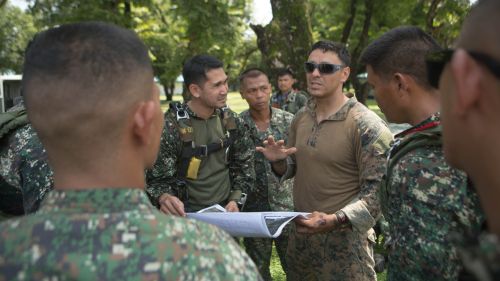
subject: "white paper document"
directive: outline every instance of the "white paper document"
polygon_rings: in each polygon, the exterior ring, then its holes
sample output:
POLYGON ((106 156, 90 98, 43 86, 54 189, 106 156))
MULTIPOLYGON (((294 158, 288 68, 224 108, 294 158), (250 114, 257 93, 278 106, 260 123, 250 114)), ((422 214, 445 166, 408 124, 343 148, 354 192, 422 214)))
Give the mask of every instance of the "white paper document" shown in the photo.
POLYGON ((196 213, 187 213, 187 217, 190 218, 202 221, 215 225, 229 233, 231 236, 238 237, 262 237, 275 238, 279 236, 286 225, 295 218, 300 216, 306 218, 309 213, 297 212, 225 212, 224 208, 219 205, 215 205, 204 209, 196 213))

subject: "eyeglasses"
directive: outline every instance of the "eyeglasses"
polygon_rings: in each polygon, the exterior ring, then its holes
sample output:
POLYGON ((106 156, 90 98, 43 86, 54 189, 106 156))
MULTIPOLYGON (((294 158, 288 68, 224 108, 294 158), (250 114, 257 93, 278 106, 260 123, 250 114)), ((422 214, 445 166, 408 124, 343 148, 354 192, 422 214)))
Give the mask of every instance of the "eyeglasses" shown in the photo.
MULTIPOLYGON (((434 52, 426 56, 427 73, 429 84, 435 88, 439 88, 439 83, 440 77, 446 65, 451 59, 455 50, 451 49, 448 49, 440 51, 434 52)), ((470 56, 478 62, 482 64, 496 77, 500 79, 500 63, 490 56, 485 54, 473 51, 466 51, 470 56)))
POLYGON ((323 74, 332 74, 342 69, 345 66, 335 64, 323 63, 317 64, 313 62, 306 62, 305 65, 305 71, 308 73, 312 73, 317 68, 320 73, 323 74))

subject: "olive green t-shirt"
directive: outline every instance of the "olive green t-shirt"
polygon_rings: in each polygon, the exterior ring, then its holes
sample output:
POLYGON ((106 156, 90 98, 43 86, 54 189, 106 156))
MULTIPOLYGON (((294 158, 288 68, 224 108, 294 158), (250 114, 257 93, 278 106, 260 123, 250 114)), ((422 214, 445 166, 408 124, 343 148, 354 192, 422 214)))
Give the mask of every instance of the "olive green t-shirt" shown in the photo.
MULTIPOLYGON (((188 188, 189 199, 187 209, 195 211, 208 206, 226 201, 230 196, 231 188, 229 172, 225 149, 220 150, 212 153, 206 157, 200 157, 201 162, 196 180, 188 179, 186 180, 188 188)), ((205 145, 216 142, 220 142, 220 140, 225 138, 221 122, 218 116, 213 115, 207 120, 196 118, 191 118, 193 130, 193 140, 196 146, 205 145)))

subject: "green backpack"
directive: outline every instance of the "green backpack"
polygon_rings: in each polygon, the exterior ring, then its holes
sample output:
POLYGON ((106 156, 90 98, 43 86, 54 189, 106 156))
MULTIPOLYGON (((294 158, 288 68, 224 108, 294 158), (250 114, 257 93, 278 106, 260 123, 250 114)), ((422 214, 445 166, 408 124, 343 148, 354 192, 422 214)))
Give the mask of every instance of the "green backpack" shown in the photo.
POLYGON ((12 131, 18 128, 19 127, 26 125, 29 121, 28 120, 27 113, 25 109, 21 109, 23 110, 1 113, 0 116, 0 140, 4 138, 6 136, 12 131))
MULTIPOLYGON (((24 209, 16 203, 22 202, 22 195, 19 189, 6 182, 4 178, 0 176, 0 220, 13 216, 24 214, 24 209)), ((25 109, 17 111, 6 112, 0 114, 0 145, 7 145, 7 138, 10 134, 12 132, 18 128, 28 124, 28 117, 25 109)))

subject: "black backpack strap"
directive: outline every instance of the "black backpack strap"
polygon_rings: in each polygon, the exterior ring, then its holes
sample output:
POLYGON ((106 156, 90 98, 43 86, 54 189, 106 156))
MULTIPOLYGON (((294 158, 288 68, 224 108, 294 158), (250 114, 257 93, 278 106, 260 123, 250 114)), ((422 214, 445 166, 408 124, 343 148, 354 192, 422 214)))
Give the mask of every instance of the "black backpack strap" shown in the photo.
POLYGON ((220 117, 221 124, 225 134, 228 141, 227 145, 225 145, 225 148, 231 146, 236 138, 236 130, 237 128, 236 123, 236 119, 234 115, 235 114, 231 114, 229 107, 225 106, 225 107, 221 108, 220 117))
POLYGON ((221 109, 219 118, 220 118, 222 126, 225 131, 225 133, 228 137, 207 145, 195 146, 193 139, 193 129, 189 115, 185 108, 179 102, 169 104, 177 122, 182 142, 182 149, 178 166, 178 180, 185 180, 191 159, 195 157, 199 158, 206 157, 210 154, 229 147, 232 143, 232 137, 235 134, 230 131, 236 129, 235 117, 230 114, 228 109, 221 109))

